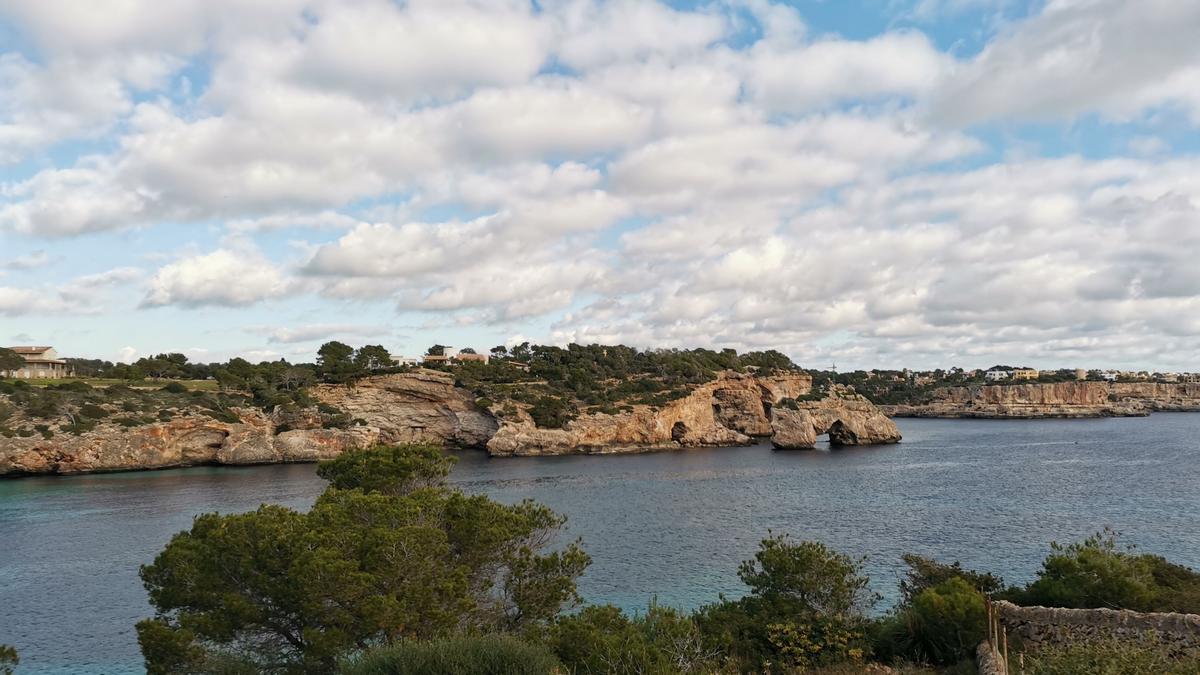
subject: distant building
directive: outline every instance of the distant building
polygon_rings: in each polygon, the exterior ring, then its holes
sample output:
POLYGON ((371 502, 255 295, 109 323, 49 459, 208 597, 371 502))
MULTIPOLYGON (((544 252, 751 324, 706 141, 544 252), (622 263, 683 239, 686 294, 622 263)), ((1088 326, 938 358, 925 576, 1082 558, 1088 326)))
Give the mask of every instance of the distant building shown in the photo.
POLYGON ((65 360, 59 358, 55 349, 48 346, 17 346, 8 348, 22 357, 25 361, 25 367, 3 373, 5 377, 28 379, 38 378, 51 379, 70 377, 74 373, 65 360))
POLYGON ((1012 371, 996 369, 989 370, 984 373, 985 380, 994 382, 1002 380, 1009 379, 1012 371))
POLYGON ((453 359, 460 362, 480 362, 485 364, 488 363, 490 359, 489 355, 474 353, 465 353, 459 352, 453 359))
POLYGON ((451 359, 450 355, 443 354, 437 355, 427 354, 422 357, 422 364, 441 364, 448 363, 451 359))
POLYGON ((394 360, 397 365, 406 366, 416 366, 421 363, 421 359, 416 357, 396 357, 394 360))
POLYGON ((1101 378, 1106 381, 1111 382, 1115 382, 1120 375, 1118 372, 1110 370, 1101 372, 1101 378))
POLYGON ((1040 374, 1038 370, 1025 368, 1023 369, 1016 369, 1011 372, 1011 378, 1015 380, 1037 380, 1040 374))

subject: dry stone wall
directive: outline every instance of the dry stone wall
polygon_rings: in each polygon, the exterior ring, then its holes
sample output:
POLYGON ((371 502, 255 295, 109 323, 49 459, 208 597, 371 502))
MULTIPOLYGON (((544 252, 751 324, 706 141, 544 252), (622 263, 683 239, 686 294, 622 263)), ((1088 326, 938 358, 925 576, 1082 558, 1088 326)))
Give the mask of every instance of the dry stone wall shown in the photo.
POLYGON ((1023 607, 1005 601, 995 602, 1000 622, 1010 636, 1017 636, 1028 648, 1043 644, 1064 644, 1106 639, 1138 642, 1151 641, 1164 647, 1171 656, 1200 653, 1200 615, 1172 613, 1143 613, 1126 610, 1049 608, 1037 606, 1023 607))

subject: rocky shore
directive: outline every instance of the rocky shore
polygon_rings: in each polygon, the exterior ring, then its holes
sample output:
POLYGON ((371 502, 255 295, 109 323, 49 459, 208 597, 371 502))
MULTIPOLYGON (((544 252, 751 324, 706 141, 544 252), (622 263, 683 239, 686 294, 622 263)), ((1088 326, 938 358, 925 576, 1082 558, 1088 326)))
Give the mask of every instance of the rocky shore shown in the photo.
POLYGON ((936 391, 931 402, 915 405, 881 406, 888 416, 903 417, 1013 419, 1058 418, 1087 418, 1121 416, 1145 416, 1155 411, 1200 411, 1200 384, 1116 383, 1082 381, 1074 382, 948 387, 936 391))
POLYGON ((662 407, 639 405, 622 414, 586 414, 557 429, 538 428, 523 410, 502 422, 493 411, 478 406, 473 393, 456 385, 450 374, 420 369, 415 372, 364 378, 351 387, 320 384, 309 392, 321 403, 344 412, 353 422, 345 428, 331 428, 319 408, 281 409, 268 413, 252 408, 231 408, 235 421, 222 421, 191 411, 164 422, 130 427, 105 422, 80 435, 59 433, 50 438, 26 437, 0 439, 0 476, 101 472, 218 464, 231 465, 317 461, 378 443, 431 442, 454 448, 484 448, 493 456, 519 456, 660 451, 702 446, 747 445, 756 437, 771 437, 779 448, 812 448, 819 435, 828 433, 833 444, 860 445, 898 442, 901 436, 893 423, 866 399, 845 390, 835 390, 820 400, 810 400, 811 378, 801 374, 762 377, 728 372, 662 407))

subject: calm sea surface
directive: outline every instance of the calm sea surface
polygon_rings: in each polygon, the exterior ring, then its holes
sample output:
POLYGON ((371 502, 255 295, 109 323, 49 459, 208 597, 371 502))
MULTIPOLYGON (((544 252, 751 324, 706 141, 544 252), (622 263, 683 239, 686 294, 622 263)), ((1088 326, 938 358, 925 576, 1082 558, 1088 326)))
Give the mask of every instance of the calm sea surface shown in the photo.
MULTIPOLYGON (((452 477, 467 492, 482 492, 508 502, 530 496, 569 516, 570 536, 580 536, 595 561, 580 585, 586 600, 640 609, 655 595, 664 604, 690 608, 741 590, 734 570, 769 530, 819 540, 851 554, 870 556, 868 566, 877 590, 892 599, 902 552, 929 554, 1023 582, 1032 576, 1052 540, 1075 540, 1107 525, 1119 529, 1139 547, 1200 568, 1200 414, 1160 414, 1149 418, 1037 421, 899 420, 905 442, 896 446, 804 452, 775 452, 768 446, 620 456, 489 459, 481 453, 463 453, 452 477)), ((267 501, 306 509, 323 486, 311 464, 244 468, 214 468, 0 481, 0 642, 16 645, 22 657, 20 673, 142 673, 133 624, 151 613, 136 571, 199 512, 242 512, 267 501)))

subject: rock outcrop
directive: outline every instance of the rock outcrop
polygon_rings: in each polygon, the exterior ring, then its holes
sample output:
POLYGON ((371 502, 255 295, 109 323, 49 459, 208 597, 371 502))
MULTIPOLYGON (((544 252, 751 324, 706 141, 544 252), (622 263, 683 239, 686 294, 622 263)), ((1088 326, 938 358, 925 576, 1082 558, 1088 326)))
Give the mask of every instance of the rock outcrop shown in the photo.
POLYGON ((1153 411, 1200 411, 1200 384, 1116 383, 1080 381, 1074 382, 947 387, 936 391, 931 402, 915 405, 884 406, 885 413, 897 417, 986 418, 1080 418, 1118 416, 1144 416, 1153 411))
POLYGON ((169 421, 127 427, 104 420, 80 435, 59 431, 47 439, 36 437, 0 438, 0 475, 57 474, 163 468, 210 464, 251 464, 317 461, 378 443, 430 442, 452 447, 485 447, 492 455, 536 455, 632 452, 749 444, 754 436, 772 436, 779 447, 812 447, 817 435, 828 433, 832 443, 850 445, 894 442, 900 439, 894 425, 866 400, 841 390, 819 401, 806 401, 812 379, 802 374, 761 377, 729 372, 660 408, 640 405, 625 413, 584 415, 560 429, 541 429, 524 412, 500 425, 490 412, 477 406, 471 392, 456 386, 450 374, 422 371, 366 378, 351 386, 315 386, 311 393, 320 403, 340 410, 336 426, 329 408, 279 408, 269 414, 250 408, 232 408, 232 418, 222 422, 199 408, 180 411, 169 421))
POLYGON ((339 385, 319 385, 310 392, 321 402, 336 407, 378 432, 380 441, 384 443, 429 442, 460 448, 483 447, 500 426, 492 415, 475 404, 475 397, 468 390, 455 386, 454 378, 446 373, 432 370, 418 370, 414 372, 365 378, 350 387, 339 385))
POLYGON ((872 403, 849 388, 834 387, 821 400, 796 402, 794 409, 786 408, 775 408, 772 417, 772 441, 775 447, 782 449, 809 449, 814 447, 818 436, 828 434, 831 446, 869 445, 898 443, 901 439, 901 435, 894 422, 872 403))
POLYGON ((269 415, 255 409, 235 408, 236 422, 223 422, 193 410, 167 422, 129 427, 104 422, 84 434, 56 433, 52 437, 0 438, 0 475, 59 474, 163 468, 211 464, 249 464, 311 462, 334 457, 345 451, 379 443, 428 442, 454 447, 483 447, 498 427, 494 417, 474 404, 474 398, 468 390, 454 386, 454 379, 443 372, 423 371, 362 379, 352 387, 327 385, 315 386, 311 392, 319 402, 336 407, 354 420, 348 428, 325 428, 328 416, 316 408, 277 409, 269 415))
POLYGON ((1200 412, 1200 383, 1133 383, 1113 383, 1109 385, 1109 398, 1119 404, 1137 406, 1153 411, 1192 412, 1200 412))
POLYGON ((761 377, 726 372, 718 380, 699 386, 687 396, 662 407, 637 406, 631 411, 614 415, 598 414, 584 415, 566 424, 563 429, 540 429, 527 418, 504 422, 486 446, 490 455, 515 456, 644 452, 700 446, 746 445, 755 436, 771 436, 777 447, 813 447, 818 435, 828 433, 833 444, 856 445, 898 442, 901 436, 893 423, 866 399, 842 390, 820 401, 796 402, 796 408, 780 407, 779 403, 809 394, 812 381, 805 376, 761 377))
POLYGON ((942 388, 934 392, 933 399, 928 403, 917 405, 888 406, 883 409, 891 416, 905 417, 976 418, 1071 418, 1138 415, 1146 413, 1136 406, 1115 403, 1109 399, 1109 384, 1104 382, 1063 382, 1002 385, 989 385, 942 388))
POLYGON ((377 441, 377 435, 364 427, 345 429, 296 429, 277 434, 275 420, 257 410, 233 409, 239 421, 235 423, 222 422, 201 415, 182 417, 166 422, 130 428, 105 423, 81 435, 58 434, 50 439, 34 438, 0 439, 0 474, 61 474, 165 468, 211 464, 249 464, 307 462, 334 457, 347 449, 367 446, 377 441))

